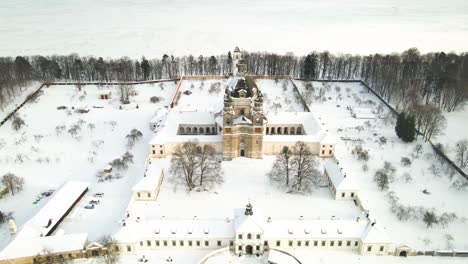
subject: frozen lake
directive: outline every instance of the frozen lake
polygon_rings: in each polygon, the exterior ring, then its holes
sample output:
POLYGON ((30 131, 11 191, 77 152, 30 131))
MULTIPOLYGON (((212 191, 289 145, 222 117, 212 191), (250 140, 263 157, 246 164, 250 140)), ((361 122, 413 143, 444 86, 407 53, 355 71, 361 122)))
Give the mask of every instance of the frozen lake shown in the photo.
POLYGON ((119 0, 0 0, 0 56, 47 54, 66 54, 78 51, 81 55, 146 57, 159 57, 164 53, 179 55, 196 54, 223 53, 237 45, 251 51, 293 52, 297 54, 305 54, 312 50, 328 50, 335 52, 369 54, 367 53, 402 51, 411 47, 416 47, 425 52, 438 50, 451 51, 466 51, 468 44, 468 5, 466 0, 312 0, 142 0, 135 1, 119 0))

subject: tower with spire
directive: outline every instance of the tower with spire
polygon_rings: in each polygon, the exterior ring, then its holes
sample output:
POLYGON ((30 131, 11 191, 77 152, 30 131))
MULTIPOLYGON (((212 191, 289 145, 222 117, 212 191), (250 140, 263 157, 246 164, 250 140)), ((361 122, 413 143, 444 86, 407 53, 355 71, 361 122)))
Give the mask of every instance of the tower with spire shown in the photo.
POLYGON ((233 57, 232 70, 231 70, 234 76, 244 76, 247 72, 247 66, 243 58, 242 53, 238 46, 236 46, 233 53, 233 57))

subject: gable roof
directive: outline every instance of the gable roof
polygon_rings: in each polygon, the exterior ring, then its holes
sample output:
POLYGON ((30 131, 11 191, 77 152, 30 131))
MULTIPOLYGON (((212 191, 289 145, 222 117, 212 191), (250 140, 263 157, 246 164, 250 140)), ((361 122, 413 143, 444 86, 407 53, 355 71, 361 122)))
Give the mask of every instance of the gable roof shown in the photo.
POLYGON ((325 159, 324 166, 326 172, 336 190, 358 190, 359 188, 355 180, 348 176, 348 177, 343 173, 341 169, 337 163, 334 159, 325 159))

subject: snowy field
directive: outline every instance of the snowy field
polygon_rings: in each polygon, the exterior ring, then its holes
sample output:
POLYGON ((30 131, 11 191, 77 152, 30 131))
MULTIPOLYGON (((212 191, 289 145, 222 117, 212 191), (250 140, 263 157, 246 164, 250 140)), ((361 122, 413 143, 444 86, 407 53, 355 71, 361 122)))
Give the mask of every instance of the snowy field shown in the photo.
MULTIPOLYGON (((437 159, 429 144, 425 144, 422 139, 407 145, 397 138, 394 131, 396 119, 388 114, 388 109, 382 108, 382 112, 375 115, 383 118, 369 119, 357 119, 352 117, 347 107, 378 110, 380 101, 364 87, 357 83, 330 83, 329 88, 318 82, 312 82, 316 95, 322 87, 325 91, 326 102, 315 101, 310 104, 311 110, 327 125, 329 132, 337 138, 336 155, 347 174, 357 179, 361 189, 360 194, 365 206, 378 217, 380 222, 389 230, 389 235, 396 244, 406 244, 419 250, 442 249, 468 250, 468 221, 468 210, 460 204, 468 199, 468 190, 458 190, 452 186, 454 182, 461 182, 465 180, 458 174, 450 175, 447 165, 437 159), (455 213, 458 218, 446 226, 436 225, 428 230, 420 218, 401 222, 391 211, 387 192, 393 192, 398 198, 400 204, 416 208, 423 207, 428 210, 434 210, 439 216, 443 213, 455 213), (389 191, 379 191, 373 179, 376 170, 383 167, 384 161, 390 161, 396 169, 395 180, 390 183, 389 191), (361 146, 369 151, 370 158, 367 164, 368 170, 364 172, 362 167, 365 162, 358 160, 351 152, 355 145, 360 144, 345 139, 362 140, 361 146), (423 144, 423 150, 419 157, 412 158, 413 148, 418 143, 423 144), (411 166, 402 166, 401 157, 409 157, 412 161, 411 166), (382 145, 379 140, 383 136, 388 142, 382 145), (406 172, 412 178, 406 183, 405 176, 406 172), (429 168, 434 164, 433 169, 429 168)), ((305 82, 295 81, 303 94, 306 93, 305 82)))
POLYGON ((223 109, 223 98, 227 81, 227 79, 219 79, 217 80, 184 80, 181 85, 180 90, 180 95, 174 110, 193 111, 199 111, 218 112, 223 109))
MULTIPOLYGON (((180 96, 174 110, 181 110, 185 111, 194 110, 201 111, 218 112, 223 109, 223 100, 226 86, 228 83, 228 79, 221 79, 217 80, 184 80, 181 85, 180 90, 180 96)), ((293 83, 288 79, 281 79, 275 80, 271 79, 255 79, 258 88, 262 91, 264 98, 264 103, 266 111, 304 111, 302 104, 297 97, 297 93, 293 89, 293 83)))
POLYGON ((358 53, 363 54, 400 52, 414 46, 424 52, 441 51, 466 51, 468 40, 468 6, 465 0, 412 0, 345 0, 258 0, 254 1, 204 0, 197 1, 183 0, 142 0, 138 1, 118 0, 97 1, 91 0, 45 0, 41 1, 27 0, 1 0, 0 5, 0 31, 4 40, 0 46, 0 56, 71 54, 120 57, 124 55, 139 59, 142 55, 160 58, 164 53, 178 55, 223 54, 237 45, 249 51, 292 52, 303 55, 313 50, 328 50, 335 53, 358 53))
POLYGON ((258 87, 262 92, 264 96, 264 107, 267 112, 282 111, 290 112, 297 111, 304 111, 304 107, 297 96, 297 92, 293 88, 292 82, 288 79, 280 79, 276 80, 264 79, 257 79, 255 81, 258 87))
MULTIPOLYGON (((131 97, 132 105, 138 104, 139 109, 119 110, 120 104, 117 89, 112 87, 83 86, 81 93, 75 86, 52 86, 44 89, 44 93, 36 103, 28 103, 19 111, 19 115, 25 120, 26 126, 16 133, 12 128, 10 121, 0 128, 0 140, 6 143, 0 151, 0 175, 10 172, 25 178, 24 190, 14 196, 8 195, 0 200, 1 211, 12 212, 18 227, 32 217, 50 198, 45 198, 37 203, 33 204, 39 194, 50 189, 57 189, 68 180, 82 180, 91 182, 90 191, 63 222, 60 227, 67 233, 89 232, 91 241, 98 236, 111 233, 118 227, 117 221, 124 212, 130 198, 131 188, 141 177, 145 169, 145 162, 149 149, 147 143, 152 135, 149 126, 149 121, 154 115, 157 109, 169 105, 176 87, 175 82, 165 82, 162 89, 160 84, 135 85, 140 95, 131 97), (122 178, 99 183, 95 176, 98 170, 103 170, 107 163, 123 154, 127 149, 127 141, 125 137, 134 127, 143 133, 143 137, 130 151, 134 156, 134 163, 125 171, 120 172, 122 178), (83 207, 91 200, 93 192, 104 192, 105 196, 100 199, 101 203, 94 210, 87 210, 83 207), (86 106, 90 109, 89 113, 80 114, 67 110, 57 110, 58 106, 76 107, 86 106), (98 91, 111 88, 114 97, 110 100, 98 100, 98 91), (74 124, 81 124, 81 130, 73 137, 68 131, 74 124), (154 104, 149 101, 150 96, 161 96, 161 103, 154 104), (62 132, 57 133, 56 126, 65 126, 62 132)), ((0 232, 0 249, 9 242, 8 225, 2 225, 0 232)))

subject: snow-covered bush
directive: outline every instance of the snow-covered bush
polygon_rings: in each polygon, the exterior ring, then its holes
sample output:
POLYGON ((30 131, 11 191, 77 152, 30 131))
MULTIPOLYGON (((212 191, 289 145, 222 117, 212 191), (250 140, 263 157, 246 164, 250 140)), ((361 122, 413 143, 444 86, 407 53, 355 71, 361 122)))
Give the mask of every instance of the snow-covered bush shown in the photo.
POLYGON ((410 166, 412 164, 411 159, 410 159, 407 157, 402 157, 401 160, 401 164, 404 166, 410 166))
POLYGON ((150 102, 153 103, 157 103, 161 101, 162 99, 162 97, 157 96, 153 96, 150 98, 150 102))
POLYGON ((20 116, 15 114, 14 116, 13 114, 12 124, 12 128, 17 131, 21 129, 25 124, 25 122, 20 116))

